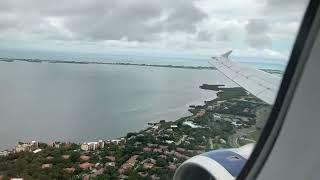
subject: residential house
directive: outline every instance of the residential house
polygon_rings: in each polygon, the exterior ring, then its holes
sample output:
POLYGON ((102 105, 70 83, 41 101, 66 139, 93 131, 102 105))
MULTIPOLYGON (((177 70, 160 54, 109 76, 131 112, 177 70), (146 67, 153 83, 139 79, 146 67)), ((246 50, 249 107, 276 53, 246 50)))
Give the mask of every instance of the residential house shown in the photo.
POLYGON ((73 173, 75 170, 75 168, 73 167, 69 167, 71 168, 64 168, 65 171, 69 173, 73 173))
POLYGON ((91 169, 94 165, 94 164, 86 162, 85 163, 79 164, 79 167, 83 170, 91 169))
POLYGON ((82 161, 89 161, 90 160, 90 156, 82 155, 80 157, 81 162, 82 161))
POLYGON ((105 158, 113 162, 117 159, 113 156, 106 156, 105 158))
POLYGON ((70 155, 63 155, 61 156, 63 160, 68 160, 70 157, 70 155))
POLYGON ((152 163, 144 163, 143 166, 144 169, 150 169, 155 165, 152 163))
POLYGON ((140 155, 135 155, 133 156, 128 160, 120 167, 118 171, 119 173, 120 174, 126 173, 125 172, 133 167, 137 161, 137 159, 139 156, 140 155))
POLYGON ((42 164, 41 168, 43 169, 47 169, 52 168, 52 164, 42 164))

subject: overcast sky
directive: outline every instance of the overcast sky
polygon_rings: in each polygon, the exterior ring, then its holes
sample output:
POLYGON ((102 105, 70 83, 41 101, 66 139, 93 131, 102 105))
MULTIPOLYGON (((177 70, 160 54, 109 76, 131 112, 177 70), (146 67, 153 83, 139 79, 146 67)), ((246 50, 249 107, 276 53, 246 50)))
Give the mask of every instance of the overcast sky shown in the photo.
POLYGON ((203 55, 214 55, 230 49, 234 49, 236 56, 253 57, 260 57, 276 59, 286 59, 290 53, 293 42, 308 0, 169 0, 72 0, 64 1, 42 0, 0 0, 0 49, 60 51, 108 53, 114 51, 125 52, 169 54, 189 53, 203 55))

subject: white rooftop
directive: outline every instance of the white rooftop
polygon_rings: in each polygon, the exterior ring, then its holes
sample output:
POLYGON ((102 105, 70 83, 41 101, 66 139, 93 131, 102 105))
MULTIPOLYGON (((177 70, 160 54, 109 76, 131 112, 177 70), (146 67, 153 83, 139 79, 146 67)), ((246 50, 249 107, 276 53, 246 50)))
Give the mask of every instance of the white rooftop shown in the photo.
POLYGON ((37 153, 42 151, 42 149, 37 149, 33 151, 33 153, 37 153))
POLYGON ((201 128, 201 126, 197 125, 190 121, 186 121, 182 123, 184 124, 182 125, 186 125, 192 128, 201 128))

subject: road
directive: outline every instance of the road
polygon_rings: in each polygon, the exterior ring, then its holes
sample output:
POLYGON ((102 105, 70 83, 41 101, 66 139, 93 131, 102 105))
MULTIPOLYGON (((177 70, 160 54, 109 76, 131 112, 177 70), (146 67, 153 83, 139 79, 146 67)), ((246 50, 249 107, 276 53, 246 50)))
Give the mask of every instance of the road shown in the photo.
POLYGON ((256 141, 248 138, 243 138, 243 140, 249 141, 253 143, 257 142, 256 141))
MULTIPOLYGON (((256 111, 256 125, 249 127, 251 128, 246 128, 238 130, 236 133, 230 136, 229 135, 228 141, 229 145, 233 147, 240 147, 240 145, 238 143, 238 139, 243 136, 245 135, 253 132, 257 130, 256 129, 255 127, 260 127, 261 129, 264 125, 267 117, 269 116, 271 108, 267 106, 262 106, 264 107, 260 107, 260 109, 256 111)), ((248 140, 247 138, 246 140, 248 140)))
POLYGON ((239 130, 234 134, 230 136, 229 135, 228 141, 229 145, 233 147, 240 147, 240 145, 238 143, 238 139, 243 136, 253 132, 255 131, 255 127, 251 126, 253 127, 241 129, 239 130))
POLYGON ((213 143, 213 139, 212 138, 208 138, 210 139, 208 140, 210 145, 210 149, 213 149, 214 147, 213 143))

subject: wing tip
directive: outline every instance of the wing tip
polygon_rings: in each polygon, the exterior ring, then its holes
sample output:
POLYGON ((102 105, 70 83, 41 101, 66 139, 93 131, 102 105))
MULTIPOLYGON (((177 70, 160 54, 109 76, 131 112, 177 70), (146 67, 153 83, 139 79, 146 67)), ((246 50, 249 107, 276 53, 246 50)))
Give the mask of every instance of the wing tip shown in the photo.
POLYGON ((229 51, 221 55, 223 57, 228 58, 232 52, 232 50, 229 50, 229 51))

